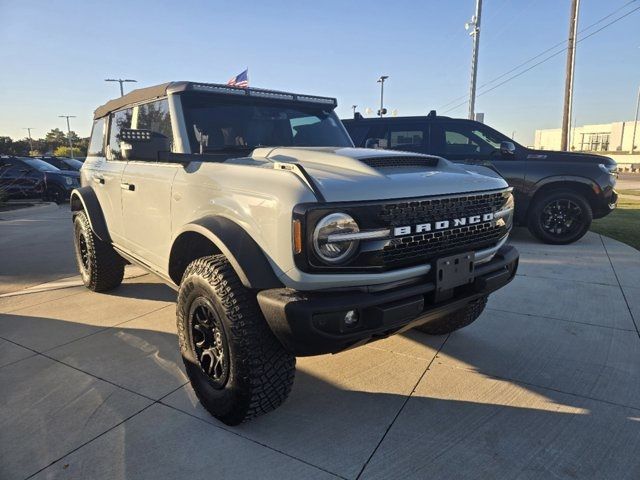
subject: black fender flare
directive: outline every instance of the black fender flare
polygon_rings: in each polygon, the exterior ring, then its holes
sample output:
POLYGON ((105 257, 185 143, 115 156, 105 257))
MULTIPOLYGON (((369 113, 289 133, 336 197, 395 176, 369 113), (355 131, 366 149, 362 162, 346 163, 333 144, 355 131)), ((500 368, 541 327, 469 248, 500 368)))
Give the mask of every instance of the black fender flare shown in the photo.
MULTIPOLYGON (((283 287, 261 247, 255 241, 241 226, 226 217, 211 215, 199 219, 184 226, 174 240, 174 246, 176 241, 183 233, 190 232, 198 233, 208 238, 229 261, 245 287, 258 290, 262 290, 283 287)), ((173 254, 173 245, 171 253, 173 254)))
POLYGON ((111 243, 111 240, 106 223, 103 212, 95 192, 91 187, 85 186, 72 191, 70 198, 70 207, 73 213, 84 209, 86 213, 93 232, 99 239, 105 242, 111 243))

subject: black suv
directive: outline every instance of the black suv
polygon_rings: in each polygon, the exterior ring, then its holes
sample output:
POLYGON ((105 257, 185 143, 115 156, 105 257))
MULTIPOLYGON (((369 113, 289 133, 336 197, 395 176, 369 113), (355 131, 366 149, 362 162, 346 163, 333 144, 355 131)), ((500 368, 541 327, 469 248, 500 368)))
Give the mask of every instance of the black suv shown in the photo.
POLYGON ((79 173, 72 171, 63 171, 44 161, 36 158, 6 156, 8 157, 0 157, 0 192, 10 198, 41 198, 59 203, 69 200, 70 194, 73 189, 79 187, 79 173))
POLYGON ((533 150, 520 145, 501 133, 477 121, 437 116, 433 110, 428 116, 418 117, 363 118, 356 112, 356 119, 342 120, 357 147, 390 149, 438 155, 454 162, 486 166, 499 172, 514 189, 517 223, 527 226, 534 236, 547 243, 566 244, 578 240, 587 232, 593 219, 605 216, 616 207, 617 197, 615 190, 617 164, 612 158, 592 154, 533 150))

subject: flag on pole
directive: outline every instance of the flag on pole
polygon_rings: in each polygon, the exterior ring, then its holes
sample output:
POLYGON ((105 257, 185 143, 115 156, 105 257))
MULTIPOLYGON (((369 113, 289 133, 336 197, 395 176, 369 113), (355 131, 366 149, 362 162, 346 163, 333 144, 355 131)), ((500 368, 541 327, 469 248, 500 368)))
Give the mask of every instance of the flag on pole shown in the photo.
POLYGON ((234 77, 231 78, 227 83, 227 85, 232 86, 244 88, 246 88, 249 86, 248 75, 248 69, 246 69, 238 75, 234 77))

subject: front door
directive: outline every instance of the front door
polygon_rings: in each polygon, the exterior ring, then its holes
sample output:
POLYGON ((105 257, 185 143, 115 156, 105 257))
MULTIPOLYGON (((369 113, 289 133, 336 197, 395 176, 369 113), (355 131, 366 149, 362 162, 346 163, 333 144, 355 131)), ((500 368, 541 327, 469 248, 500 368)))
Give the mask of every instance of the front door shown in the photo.
MULTIPOLYGON (((182 164, 169 163, 131 158, 127 165, 121 180, 122 206, 127 249, 137 257, 160 272, 166 272, 171 240, 171 202, 172 182, 179 168, 183 168, 182 164)), ((137 106, 135 113, 132 128, 149 130, 161 134, 169 139, 173 138, 167 99, 163 99, 137 106)))
POLYGON ((512 141, 498 132, 478 122, 472 121, 440 121, 431 123, 430 132, 430 144, 429 153, 441 156, 453 162, 486 166, 498 172, 514 189, 514 195, 517 203, 518 197, 522 195, 525 177, 525 159, 522 153, 522 149, 517 146, 514 154, 502 154, 500 148, 501 141, 512 141))

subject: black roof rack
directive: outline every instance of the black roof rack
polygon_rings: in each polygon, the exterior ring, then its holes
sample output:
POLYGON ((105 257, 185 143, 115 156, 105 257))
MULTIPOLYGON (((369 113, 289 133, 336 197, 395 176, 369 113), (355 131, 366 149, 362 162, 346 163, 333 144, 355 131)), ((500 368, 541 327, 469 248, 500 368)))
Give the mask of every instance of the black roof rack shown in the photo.
POLYGON ((97 108, 94 113, 94 118, 97 119, 126 106, 162 97, 168 94, 180 93, 188 91, 230 95, 246 96, 258 98, 267 98, 277 100, 285 100, 307 103, 324 104, 335 108, 337 104, 336 98, 293 93, 266 89, 235 87, 223 84, 180 81, 178 82, 170 82, 158 85, 134 90, 119 98, 111 100, 105 104, 97 108))

